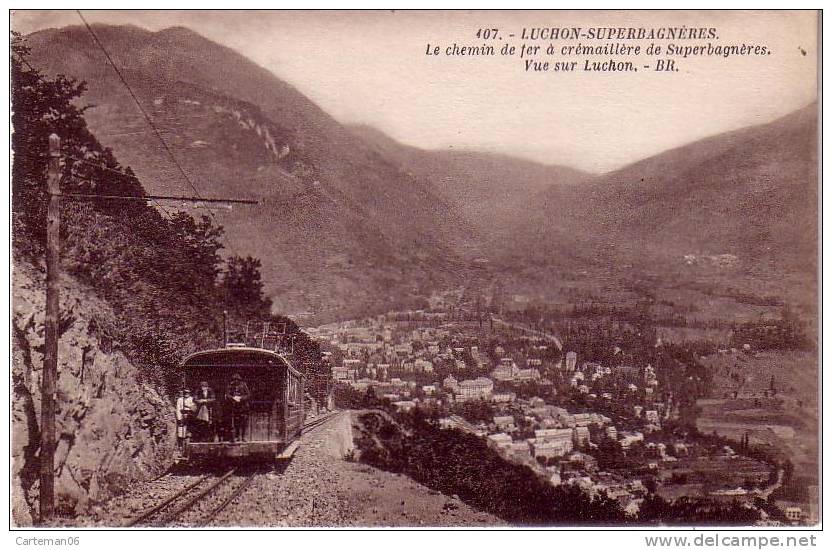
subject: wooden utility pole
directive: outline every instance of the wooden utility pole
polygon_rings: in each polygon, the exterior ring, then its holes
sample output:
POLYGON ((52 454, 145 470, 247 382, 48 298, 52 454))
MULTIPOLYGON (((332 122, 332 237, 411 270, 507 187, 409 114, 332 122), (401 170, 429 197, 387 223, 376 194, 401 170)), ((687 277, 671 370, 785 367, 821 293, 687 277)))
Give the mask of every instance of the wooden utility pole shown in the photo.
POLYGON ((228 314, 227 310, 223 310, 223 347, 226 347, 228 343, 228 321, 227 323, 228 314))
POLYGON ((47 182, 49 197, 47 216, 46 283, 45 349, 41 383, 40 468, 40 487, 39 492, 40 522, 45 523, 52 519, 54 512, 54 463, 55 441, 55 402, 58 356, 60 252, 60 138, 52 133, 49 137, 49 154, 47 182))
MULTIPOLYGON (((49 156, 47 178, 47 189, 49 196, 47 215, 46 280, 45 347, 41 386, 40 453, 39 457, 40 475, 39 502, 40 524, 48 523, 54 517, 54 460, 56 432, 55 424, 56 408, 55 403, 58 357, 59 323, 60 237, 60 205, 62 196, 74 200, 103 199, 152 201, 158 199, 203 203, 258 204, 256 200, 168 196, 130 196, 79 194, 61 194, 60 138, 52 133, 49 137, 49 156)), ((227 312, 223 311, 223 336, 225 345, 228 339, 227 312)))

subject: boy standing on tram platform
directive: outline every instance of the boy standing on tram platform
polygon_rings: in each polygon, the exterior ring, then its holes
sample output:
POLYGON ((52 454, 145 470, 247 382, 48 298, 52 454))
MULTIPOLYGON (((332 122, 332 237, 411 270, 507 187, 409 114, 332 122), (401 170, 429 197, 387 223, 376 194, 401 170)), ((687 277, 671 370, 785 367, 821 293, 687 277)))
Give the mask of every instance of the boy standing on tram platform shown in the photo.
POLYGON ((189 389, 184 389, 179 391, 179 396, 176 402, 175 413, 177 424, 177 445, 180 451, 183 449, 185 442, 190 435, 189 429, 193 415, 196 409, 196 405, 189 389))

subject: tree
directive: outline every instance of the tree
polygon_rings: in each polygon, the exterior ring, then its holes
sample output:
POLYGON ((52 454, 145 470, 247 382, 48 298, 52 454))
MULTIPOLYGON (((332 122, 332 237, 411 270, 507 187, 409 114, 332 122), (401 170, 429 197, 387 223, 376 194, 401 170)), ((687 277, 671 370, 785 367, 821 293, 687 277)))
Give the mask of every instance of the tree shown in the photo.
MULTIPOLYGON (((88 129, 83 114, 90 106, 76 106, 77 101, 86 90, 86 84, 62 75, 48 80, 26 60, 30 50, 19 33, 11 31, 11 92, 13 132, 11 142, 14 158, 12 170, 12 193, 13 237, 20 251, 36 255, 41 253, 45 238, 46 193, 45 180, 48 158, 48 138, 53 132, 61 137, 61 150, 64 160, 61 188, 66 190, 136 196, 144 194, 140 184, 131 171, 122 169, 109 149, 102 146, 88 129)), ((145 207, 140 203, 114 205, 110 200, 93 204, 102 211, 118 211, 123 215, 140 211, 145 207)))
POLYGON ((369 408, 376 406, 378 403, 378 398, 376 394, 375 387, 371 385, 367 389, 364 396, 364 407, 369 408))
POLYGON ((458 413, 470 422, 490 422, 493 420, 494 412, 492 405, 486 401, 482 400, 475 400, 471 401, 466 401, 458 407, 458 413))
POLYGON ((246 318, 253 316, 262 316, 270 314, 272 301, 264 295, 260 270, 261 264, 260 260, 249 256, 242 258, 238 256, 232 256, 227 259, 222 278, 221 287, 227 308, 236 312, 239 317, 246 318))
MULTIPOLYGON (((259 259, 232 256, 224 265, 221 257, 223 229, 206 216, 196 219, 182 212, 164 213, 142 201, 94 200, 62 202, 62 265, 65 271, 97 291, 119 314, 117 326, 109 328, 109 336, 152 381, 170 390, 177 384, 176 366, 186 354, 221 342, 223 309, 241 317, 284 322, 293 339, 294 361, 308 377, 307 385, 318 399, 326 396, 331 371, 320 363, 320 348, 289 319, 271 316, 271 300, 264 295, 259 259)), ((63 168, 61 191, 96 195, 145 196, 145 191, 131 169, 120 165, 110 149, 103 147, 87 127, 84 115, 89 106, 79 106, 86 84, 64 76, 47 78, 27 62, 29 50, 20 34, 12 33, 11 44, 13 149, 12 190, 13 243, 15 258, 26 259, 37 265, 44 254, 46 203, 45 180, 49 134, 56 133, 60 136, 63 168)))

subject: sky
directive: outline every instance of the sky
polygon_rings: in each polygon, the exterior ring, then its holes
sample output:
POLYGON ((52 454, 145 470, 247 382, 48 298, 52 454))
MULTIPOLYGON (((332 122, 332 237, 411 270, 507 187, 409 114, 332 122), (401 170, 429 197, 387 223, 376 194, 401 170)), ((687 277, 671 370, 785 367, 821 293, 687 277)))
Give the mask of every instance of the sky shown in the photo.
MULTIPOLYGON (((655 11, 512 12, 476 11, 365 12, 267 11, 120 11, 83 11, 89 22, 136 25, 153 31, 182 25, 241 53, 289 83, 342 123, 372 125, 403 143, 427 149, 471 149, 489 151, 601 173, 708 136, 774 120, 817 100, 817 22, 815 12, 713 11, 683 12, 655 11), (765 44, 771 53, 764 56, 675 58, 679 72, 658 72, 641 68, 655 57, 640 56, 637 73, 585 72, 526 72, 524 60, 515 56, 457 57, 425 55, 428 43, 444 49, 452 45, 512 44, 520 48, 523 27, 716 27, 717 40, 655 41, 659 44, 765 44), (484 41, 474 35, 481 28, 497 28, 501 39, 484 41)), ((81 24, 75 11, 13 11, 11 27, 26 34, 44 28, 81 24)), ((524 41, 544 47, 579 43, 600 45, 611 41, 524 41)), ((577 62, 580 69, 587 56, 559 56, 540 60, 577 62)), ((651 41, 628 42, 645 48, 651 41)), ((609 55, 590 59, 605 62, 609 55)))

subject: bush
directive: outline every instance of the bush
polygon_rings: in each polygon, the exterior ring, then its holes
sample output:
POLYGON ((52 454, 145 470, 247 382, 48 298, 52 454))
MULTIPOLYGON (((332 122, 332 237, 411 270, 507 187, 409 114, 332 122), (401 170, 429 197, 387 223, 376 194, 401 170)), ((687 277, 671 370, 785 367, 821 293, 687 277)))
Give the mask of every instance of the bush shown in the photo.
POLYGON ((616 502, 603 496, 592 498, 577 487, 553 487, 527 467, 506 461, 487 446, 481 438, 454 430, 442 430, 429 421, 417 409, 410 413, 399 415, 397 424, 382 413, 367 413, 359 417, 367 433, 356 441, 362 461, 378 468, 407 475, 422 484, 448 495, 455 495, 473 507, 493 514, 509 522, 520 525, 587 524, 623 524, 627 518, 616 502))

